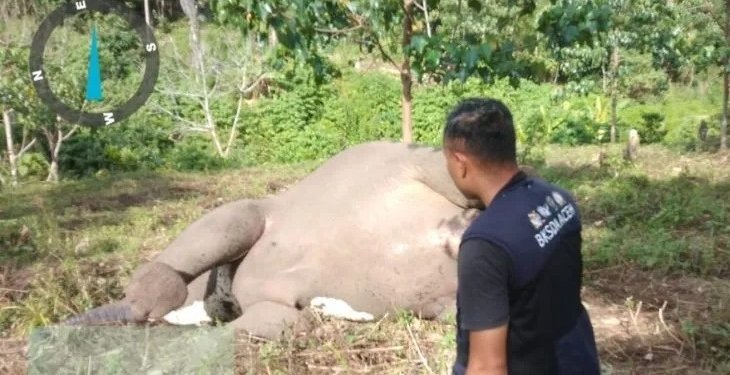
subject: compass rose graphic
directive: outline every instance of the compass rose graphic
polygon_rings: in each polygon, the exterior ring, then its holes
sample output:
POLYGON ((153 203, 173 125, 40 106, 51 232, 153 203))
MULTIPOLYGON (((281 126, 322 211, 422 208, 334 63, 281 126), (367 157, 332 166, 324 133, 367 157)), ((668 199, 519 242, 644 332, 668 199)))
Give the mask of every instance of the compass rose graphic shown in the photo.
MULTIPOLYGON (((112 125, 129 117, 144 104, 153 91, 159 73, 159 49, 152 30, 145 22, 143 17, 122 3, 114 0, 75 0, 62 5, 45 18, 33 38, 30 56, 30 78, 41 100, 54 112, 68 122, 91 127, 98 127, 112 125), (115 15, 126 21, 126 25, 135 32, 140 44, 135 45, 143 59, 144 72, 139 85, 133 95, 117 106, 97 111, 85 111, 84 106, 89 103, 104 103, 108 98, 104 91, 103 65, 99 55, 104 46, 104 41, 100 36, 96 23, 89 28, 89 46, 87 51, 83 51, 88 58, 85 91, 83 95, 84 105, 80 106, 66 103, 52 88, 51 81, 55 80, 46 68, 44 58, 48 43, 53 31, 76 18, 89 13, 98 13, 106 15, 115 15)), ((64 53, 77 53, 77 51, 64 51, 64 53)))

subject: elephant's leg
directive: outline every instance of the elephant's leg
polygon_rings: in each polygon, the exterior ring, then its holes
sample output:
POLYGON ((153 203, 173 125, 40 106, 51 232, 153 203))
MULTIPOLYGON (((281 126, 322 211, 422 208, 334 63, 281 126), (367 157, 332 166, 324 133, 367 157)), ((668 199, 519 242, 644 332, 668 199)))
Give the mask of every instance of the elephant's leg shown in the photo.
POLYGON ((264 231, 266 221, 261 201, 244 199, 225 204, 209 212, 186 228, 154 261, 167 264, 177 271, 189 282, 202 273, 218 265, 231 262, 244 256, 249 249, 254 245, 264 231))
POLYGON ((424 303, 419 305, 410 307, 409 310, 416 316, 423 319, 433 319, 441 321, 447 321, 450 319, 450 315, 455 315, 456 309, 455 295, 446 295, 424 303))
POLYGON ((191 282, 187 285, 188 295, 182 307, 187 306, 197 301, 202 301, 206 297, 206 293, 211 275, 212 271, 206 271, 197 277, 191 282))
POLYGON ((195 292, 193 298, 199 295, 200 281, 188 289, 188 284, 202 274, 216 266, 232 262, 243 257, 263 233, 266 223, 263 207, 265 201, 239 200, 218 207, 191 224, 160 254, 151 262, 144 264, 136 270, 125 292, 124 301, 109 307, 103 306, 92 313, 73 318, 72 321, 81 321, 92 324, 97 316, 103 317, 112 316, 123 322, 134 321, 136 322, 161 318, 170 312, 179 308, 192 299, 187 297, 190 291, 195 292))
POLYGON ((199 276, 188 285, 188 295, 184 304, 178 309, 165 316, 165 320, 173 324, 194 324, 199 325, 203 323, 216 321, 229 322, 241 316, 241 309, 231 291, 232 278, 240 262, 235 262, 217 266, 199 276))
POLYGON ((306 329, 309 324, 305 310, 300 310, 294 307, 275 302, 267 301, 262 301, 249 306, 245 311, 242 316, 230 323, 233 328, 243 330, 252 335, 270 339, 278 339, 289 329, 297 330, 306 329))
POLYGON ((207 283, 204 295, 204 306, 207 313, 212 319, 224 322, 229 322, 241 316, 242 312, 237 300, 233 295, 232 290, 233 277, 237 269, 240 262, 234 262, 221 265, 214 268, 210 272, 210 276, 207 283))
POLYGON ((454 323, 456 318, 457 313, 456 302, 453 298, 450 303, 444 307, 442 311, 435 317, 435 320, 445 323, 454 323))

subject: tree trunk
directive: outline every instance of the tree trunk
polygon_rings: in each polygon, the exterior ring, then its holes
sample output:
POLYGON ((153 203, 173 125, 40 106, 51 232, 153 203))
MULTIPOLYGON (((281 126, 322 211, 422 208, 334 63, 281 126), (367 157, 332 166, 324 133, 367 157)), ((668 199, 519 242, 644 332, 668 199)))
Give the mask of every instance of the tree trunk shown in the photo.
MULTIPOLYGON (((410 65, 410 58, 404 52, 400 75, 402 87, 402 95, 401 99, 402 109, 402 141, 405 143, 413 143, 412 126, 412 75, 410 65)), ((414 0, 404 0, 404 10, 403 33, 402 45, 403 49, 410 45, 413 31, 413 16, 414 0)))
POLYGON ((618 82, 618 71, 620 60, 619 50, 618 46, 613 46, 611 54, 610 70, 611 80, 611 117, 610 140, 611 144, 616 142, 617 128, 617 116, 618 82))
MULTIPOLYGON (((730 63, 727 56, 725 56, 723 70, 723 113, 720 139, 721 137, 720 151, 727 151, 727 137, 728 115, 728 101, 730 80, 728 66, 730 63)), ((724 27, 726 43, 726 46, 730 46, 730 0, 725 0, 725 23, 724 27)))
POLYGON ((278 43, 278 38, 277 33, 274 27, 272 25, 269 29, 268 41, 269 45, 272 49, 277 47, 278 43))
POLYGON ((16 158, 12 135, 12 127, 10 114, 10 110, 3 110, 3 119, 5 131, 7 151, 10 165, 11 181, 11 185, 17 185, 18 179, 17 160, 16 158))
POLYGON ((611 143, 615 143, 617 134, 617 96, 614 92, 611 97, 611 117, 610 140, 611 143))
POLYGON ((720 151, 727 151, 727 136, 728 114, 728 102, 730 79, 730 73, 726 67, 723 74, 724 77, 723 82, 723 110, 721 130, 721 136, 720 151))
POLYGON ((149 0, 144 0, 144 6, 145 20, 148 26, 152 26, 151 24, 150 15, 150 11, 149 0))
POLYGON ((63 142, 72 136, 80 127, 79 125, 74 125, 68 133, 64 134, 62 127, 62 118, 57 115, 55 127, 52 129, 43 129, 49 144, 51 160, 48 171, 48 175, 46 181, 51 182, 57 182, 59 179, 59 158, 60 152, 63 142))
POLYGON ((57 156, 52 156, 52 160, 49 167, 49 172, 46 181, 49 182, 58 182, 59 177, 58 174, 58 163, 57 156))
POLYGON ((48 169, 48 173, 46 181, 51 182, 58 182, 58 152, 60 140, 57 129, 43 129, 49 146, 50 152, 50 164, 48 169))

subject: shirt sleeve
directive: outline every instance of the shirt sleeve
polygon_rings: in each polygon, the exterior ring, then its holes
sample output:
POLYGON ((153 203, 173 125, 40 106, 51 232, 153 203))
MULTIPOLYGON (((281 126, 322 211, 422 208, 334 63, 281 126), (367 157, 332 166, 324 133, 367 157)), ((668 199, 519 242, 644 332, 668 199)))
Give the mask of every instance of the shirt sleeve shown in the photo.
POLYGON ((508 286, 511 263, 509 256, 504 250, 485 240, 479 239, 469 239, 461 244, 458 257, 458 284, 460 308, 460 320, 461 328, 467 330, 482 330, 497 327, 509 322, 509 307, 508 286))

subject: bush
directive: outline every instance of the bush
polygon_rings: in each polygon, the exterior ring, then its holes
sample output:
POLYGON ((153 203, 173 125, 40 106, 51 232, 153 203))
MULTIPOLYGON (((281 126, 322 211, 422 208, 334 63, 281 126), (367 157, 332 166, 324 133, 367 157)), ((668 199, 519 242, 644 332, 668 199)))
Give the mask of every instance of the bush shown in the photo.
POLYGON ((165 155, 166 167, 182 171, 205 171, 221 169, 227 165, 226 160, 217 155, 212 146, 210 139, 200 136, 188 136, 179 142, 165 155))
POLYGON ((323 124, 340 132, 344 138, 347 145, 357 144, 378 139, 385 139, 398 140, 401 136, 400 83, 392 77, 382 73, 368 73, 350 72, 333 85, 334 94, 326 104, 322 119, 323 124))
POLYGON ((36 179, 45 179, 48 173, 49 163, 43 154, 36 152, 28 152, 23 155, 18 164, 18 173, 24 177, 30 177, 36 179))
POLYGON ((642 143, 655 143, 661 141, 667 133, 667 131, 664 125, 664 116, 657 112, 646 112, 641 114, 642 120, 641 124, 637 128, 642 143))
POLYGON ((59 158, 61 173, 76 176, 84 176, 91 175, 102 169, 112 171, 154 170, 164 165, 163 155, 174 145, 168 137, 172 125, 165 119, 142 112, 134 115, 129 119, 116 125, 95 130, 83 127, 63 144, 59 158))

